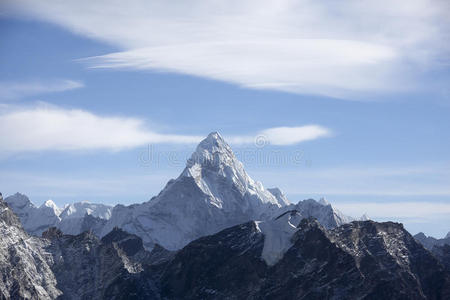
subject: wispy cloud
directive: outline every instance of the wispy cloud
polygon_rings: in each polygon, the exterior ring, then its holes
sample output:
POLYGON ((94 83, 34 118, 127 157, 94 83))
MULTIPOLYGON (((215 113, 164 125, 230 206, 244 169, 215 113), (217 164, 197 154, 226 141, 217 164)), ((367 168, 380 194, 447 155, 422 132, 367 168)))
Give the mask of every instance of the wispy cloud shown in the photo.
POLYGON ((163 0, 123 2, 117 1, 76 1, 52 2, 24 0, 6 0, 3 9, 9 13, 19 13, 56 23, 76 33, 111 43, 119 47, 122 51, 87 59, 89 66, 99 68, 126 68, 176 72, 231 82, 248 88, 271 89, 308 94, 318 94, 344 98, 365 98, 376 93, 394 92, 414 89, 422 83, 421 74, 449 63, 449 46, 446 42, 449 31, 449 2, 444 0, 411 0, 405 5, 403 0, 360 1, 352 0, 341 2, 330 1, 292 0, 271 1, 267 0, 223 1, 207 1, 201 0, 172 2, 163 0))
POLYGON ((164 135, 154 132, 146 128, 144 121, 136 118, 99 116, 87 111, 76 109, 65 109, 54 107, 39 107, 9 112, 0 116, 0 136, 8 143, 1 143, 0 151, 8 153, 13 152, 22 152, 52 150, 89 150, 102 149, 119 150, 136 147, 148 143, 192 143, 200 140, 201 136, 164 135))
POLYGON ((276 127, 263 130, 254 135, 244 136, 231 136, 227 137, 227 141, 233 144, 249 144, 254 143, 256 146, 261 147, 269 144, 286 146, 300 143, 306 141, 331 136, 332 134, 331 130, 319 125, 304 125, 306 126, 290 127, 276 127))
MULTIPOLYGON (((185 135, 161 133, 149 128, 143 119, 129 117, 103 116, 79 109, 65 109, 53 106, 41 105, 37 107, 6 110, 0 114, 0 135, 5 142, 0 144, 0 152, 8 154, 13 153, 53 150, 64 151, 106 149, 115 151, 150 144, 164 143, 181 144, 194 144, 199 142, 205 137, 200 135, 185 135)), ((238 136, 230 136, 230 141, 245 144, 259 143, 258 137, 264 138, 263 142, 278 145, 290 145, 327 136, 330 131, 323 127, 316 125, 311 126, 270 128, 262 131, 258 135, 238 136)))
POLYGON ((18 82, 6 81, 0 82, 0 101, 3 99, 15 99, 40 94, 56 92, 61 92, 80 88, 85 87, 83 83, 79 81, 69 80, 50 80, 46 81, 40 80, 34 81, 18 82))

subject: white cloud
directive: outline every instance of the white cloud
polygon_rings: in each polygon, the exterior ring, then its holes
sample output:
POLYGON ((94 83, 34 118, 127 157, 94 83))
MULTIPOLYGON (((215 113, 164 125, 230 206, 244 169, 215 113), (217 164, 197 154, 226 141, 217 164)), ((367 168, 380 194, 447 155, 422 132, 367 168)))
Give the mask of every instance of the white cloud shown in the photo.
POLYGON ((89 112, 77 109, 64 109, 52 107, 40 107, 9 112, 0 115, 0 135, 2 139, 0 150, 6 153, 51 150, 81 150, 104 149, 118 150, 135 147, 149 143, 191 143, 199 141, 202 137, 196 136, 170 135, 160 134, 147 129, 143 121, 135 118, 115 117, 109 117, 99 116, 89 112))
POLYGON ((306 126, 290 127, 276 127, 263 130, 252 136, 231 136, 226 138, 226 140, 233 144, 247 144, 254 143, 256 146, 261 147, 268 144, 277 145, 282 145, 284 146, 296 144, 306 141, 330 136, 331 132, 329 129, 318 125, 304 125, 306 126))
POLYGON ((449 32, 449 2, 444 0, 413 0, 406 3, 402 0, 363 1, 358 0, 340 1, 285 0, 277 1, 262 0, 174 1, 155 0, 151 1, 74 1, 52 2, 24 0, 4 1, 4 10, 9 13, 19 13, 56 23, 76 33, 107 42, 119 47, 122 51, 91 58, 87 60, 91 67, 146 69, 181 73, 221 80, 252 88, 270 89, 309 94, 318 94, 346 98, 357 98, 378 93, 409 90, 425 84, 421 82, 420 75, 449 61, 449 46, 446 42, 449 32))
POLYGON ((307 125, 309 126, 293 127, 281 127, 266 129, 260 133, 267 138, 271 144, 278 145, 289 145, 296 144, 301 142, 329 136, 331 134, 330 130, 321 126, 315 125, 307 125))
MULTIPOLYGON (((22 152, 43 151, 50 150, 65 151, 106 149, 115 151, 150 144, 162 143, 185 144, 194 144, 199 142, 205 137, 198 135, 183 135, 159 133, 148 128, 144 120, 136 118, 124 117, 101 116, 79 109, 65 109, 52 106, 40 106, 33 108, 21 108, 13 110, 6 110, 0 113, 0 135, 2 139, 0 146, 0 152, 6 154, 22 152)), ((325 136, 330 131, 316 124, 311 126, 295 127, 290 128, 284 127, 268 129, 261 131, 268 142, 277 145, 288 145, 325 136)), ((250 144, 258 140, 254 136, 231 136, 229 141, 250 144)))
POLYGON ((0 100, 5 99, 13 99, 25 97, 34 95, 39 94, 57 92, 61 92, 80 88, 85 87, 83 83, 79 81, 69 80, 56 80, 48 81, 36 80, 38 81, 18 82, 10 82, 6 81, 0 82, 0 100))

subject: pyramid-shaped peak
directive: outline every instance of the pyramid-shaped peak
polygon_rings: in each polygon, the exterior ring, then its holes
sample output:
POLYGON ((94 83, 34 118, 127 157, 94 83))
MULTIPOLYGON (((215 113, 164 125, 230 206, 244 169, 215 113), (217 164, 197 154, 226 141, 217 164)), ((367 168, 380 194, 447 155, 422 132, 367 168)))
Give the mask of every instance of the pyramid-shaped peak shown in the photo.
MULTIPOLYGON (((218 166, 223 164, 232 165, 237 164, 241 164, 237 160, 231 148, 225 141, 221 135, 217 132, 211 132, 205 139, 200 142, 196 149, 196 150, 188 161, 187 166, 189 168, 195 165, 199 165, 218 166)), ((241 168, 243 166, 238 166, 241 168)))
POLYGON ((211 132, 205 139, 201 141, 197 148, 197 150, 206 150, 211 152, 212 151, 216 151, 222 149, 229 149, 231 150, 229 146, 218 132, 211 132))

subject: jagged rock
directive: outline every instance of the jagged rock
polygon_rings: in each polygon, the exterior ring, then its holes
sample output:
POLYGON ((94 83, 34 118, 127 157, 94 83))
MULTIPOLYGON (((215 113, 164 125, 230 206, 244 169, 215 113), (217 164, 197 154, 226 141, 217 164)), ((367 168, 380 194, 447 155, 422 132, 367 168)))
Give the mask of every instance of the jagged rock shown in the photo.
MULTIPOLYGON (((4 203, 0 202, 0 230, 3 235, 0 241, 0 270, 3 275, 0 282, 0 298, 56 299, 197 299, 445 299, 450 297, 450 274, 436 258, 422 246, 399 224, 391 222, 379 223, 368 221, 357 221, 328 230, 313 218, 304 218, 299 211, 293 210, 267 221, 251 221, 193 241, 177 252, 171 252, 156 244, 151 253, 144 249, 142 240, 137 236, 115 228, 101 240, 90 231, 77 235, 64 235, 56 228, 52 228, 43 233, 44 238, 29 237, 22 229, 18 219, 4 203)), ((439 253, 443 262, 448 261, 448 249, 439 253)))
POLYGON ((440 239, 436 239, 436 238, 430 236, 426 236, 423 232, 421 232, 413 236, 418 241, 426 248, 430 250, 435 246, 442 246, 446 244, 450 245, 450 237, 448 233, 445 238, 440 239))
POLYGON ((30 237, 23 229, 18 218, 3 200, 0 200, 0 273, 0 299, 54 299, 62 293, 57 287, 57 281, 50 267, 53 264, 52 259, 44 249, 46 246, 46 242, 38 238, 30 237))
POLYGON ((292 237, 292 245, 275 265, 268 265, 261 257, 264 246, 265 233, 259 229, 260 224, 251 222, 224 230, 215 235, 196 240, 178 252, 173 259, 167 263, 160 281, 162 297, 170 299, 239 299, 243 298, 260 299, 447 299, 450 295, 450 277, 439 262, 427 251, 399 224, 390 222, 380 223, 369 221, 353 222, 328 231, 314 219, 304 217, 292 237))
POLYGON ((55 227, 51 227, 42 233, 42 237, 50 240, 55 239, 61 238, 63 235, 62 231, 55 227))

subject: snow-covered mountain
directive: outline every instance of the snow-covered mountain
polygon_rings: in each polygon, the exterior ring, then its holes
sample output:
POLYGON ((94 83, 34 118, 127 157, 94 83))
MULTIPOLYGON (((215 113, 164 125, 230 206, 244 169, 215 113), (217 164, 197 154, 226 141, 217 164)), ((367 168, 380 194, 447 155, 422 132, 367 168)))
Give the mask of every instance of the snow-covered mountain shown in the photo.
POLYGON ((60 210, 50 199, 37 208, 24 194, 17 193, 4 199, 7 204, 11 207, 15 214, 19 217, 23 227, 28 233, 32 234, 39 235, 49 227, 56 226, 61 220, 59 217, 60 210))
POLYGON ((107 220, 111 217, 112 207, 107 205, 101 204, 91 203, 87 201, 81 201, 83 202, 78 202, 66 205, 59 215, 61 219, 82 218, 87 214, 96 217, 107 220))
POLYGON ((304 218, 299 211, 288 211, 277 217, 264 221, 251 221, 225 229, 215 234, 196 239, 178 251, 171 252, 156 244, 151 253, 145 249, 141 238, 116 227, 101 239, 90 232, 85 232, 78 235, 65 235, 58 229, 53 227, 44 232, 41 238, 28 235, 22 228, 18 218, 0 197, 0 299, 242 299, 450 299, 450 247, 446 245, 433 254, 422 247, 400 224, 391 222, 356 221, 328 230, 313 218, 304 218))
POLYGON ((143 248, 142 241, 139 237, 131 235, 118 229, 114 230, 101 240, 92 233, 87 232, 77 235, 65 235, 58 229, 53 227, 44 232, 42 238, 28 235, 23 229, 18 218, 7 205, 0 196, 0 299, 68 299, 72 300, 83 299, 129 299, 133 293, 139 292, 139 296, 130 298, 137 299, 157 299, 152 291, 151 281, 140 274, 143 270, 143 263, 151 264, 157 255, 158 261, 163 261, 171 257, 169 252, 160 249, 158 253, 149 253, 143 248))
POLYGON ((93 229, 95 232, 100 233, 99 226, 103 227, 105 220, 109 218, 112 210, 111 206, 86 202, 81 202, 65 205, 65 208, 59 208, 52 200, 48 200, 38 207, 31 202, 28 197, 19 192, 4 199, 7 204, 12 208, 15 214, 19 217, 23 227, 30 234, 39 236, 50 227, 59 227, 64 233, 71 234, 78 234, 86 230, 93 229))
POLYGON ((214 132, 201 142, 188 161, 185 169, 177 179, 169 181, 164 189, 155 197, 146 203, 127 206, 117 205, 113 210, 112 214, 103 231, 104 235, 116 226, 143 238, 145 246, 150 248, 157 243, 168 249, 179 249, 191 241, 199 237, 217 232, 225 228, 251 220, 263 220, 271 217, 281 208, 287 205, 287 200, 265 189, 260 182, 254 181, 246 172, 241 162, 237 159, 229 146, 218 133, 214 132))
POLYGON ((321 225, 328 229, 331 229, 354 220, 353 218, 345 215, 341 212, 333 207, 330 203, 323 198, 318 201, 312 199, 308 199, 300 201, 296 204, 291 204, 285 207, 283 210, 288 211, 298 211, 303 218, 307 218, 312 217, 318 220, 321 225))
POLYGON ((317 201, 310 199, 292 205, 279 188, 265 189, 261 183, 253 180, 245 171, 243 165, 236 157, 230 147, 217 132, 213 132, 198 145, 178 179, 170 180, 162 191, 148 202, 128 206, 118 205, 113 208, 105 205, 82 202, 66 205, 62 210, 49 200, 37 209, 25 195, 16 194, 5 199, 20 218, 25 228, 29 233, 38 235, 51 226, 57 227, 66 234, 78 234, 88 229, 100 237, 107 234, 116 226, 142 238, 145 246, 150 250, 155 243, 171 250, 180 249, 194 239, 217 232, 223 229, 252 220, 262 221, 269 220, 287 211, 296 210, 302 218, 315 217, 325 228, 333 228, 353 220, 335 209, 324 199, 317 201))

